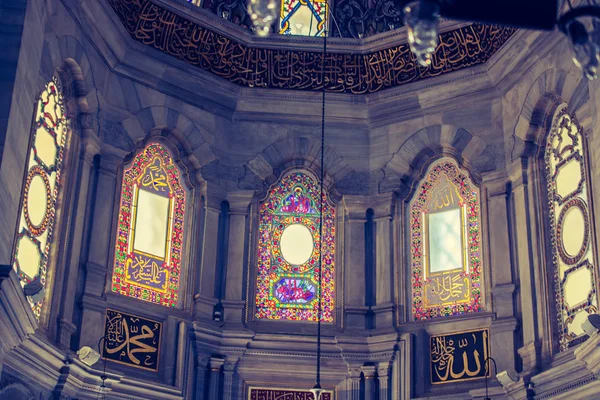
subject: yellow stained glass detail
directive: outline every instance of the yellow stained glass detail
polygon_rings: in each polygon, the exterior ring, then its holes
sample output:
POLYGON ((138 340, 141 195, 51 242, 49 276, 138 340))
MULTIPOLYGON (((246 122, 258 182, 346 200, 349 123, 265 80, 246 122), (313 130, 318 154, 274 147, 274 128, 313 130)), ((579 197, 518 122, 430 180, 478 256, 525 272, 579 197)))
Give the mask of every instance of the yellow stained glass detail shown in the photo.
POLYGON ((169 222, 169 214, 170 202, 168 197, 161 196, 146 190, 140 189, 137 194, 136 215, 134 231, 134 250, 149 254, 164 259, 166 254, 167 237, 169 222))

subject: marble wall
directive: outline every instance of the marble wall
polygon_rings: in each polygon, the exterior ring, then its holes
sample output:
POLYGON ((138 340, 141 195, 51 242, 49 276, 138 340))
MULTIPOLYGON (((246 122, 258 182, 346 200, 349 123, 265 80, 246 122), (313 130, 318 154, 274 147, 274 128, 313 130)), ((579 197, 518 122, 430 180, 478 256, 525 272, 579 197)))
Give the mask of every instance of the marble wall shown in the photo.
MULTIPOLYGON (((78 360, 75 351, 85 345, 95 349, 103 333, 107 307, 163 323, 158 373, 111 362, 106 363, 107 398, 229 400, 245 398, 249 386, 304 389, 314 386, 316 338, 314 324, 256 320, 252 314, 259 203, 284 171, 295 168, 319 172, 321 94, 295 91, 240 88, 130 39, 106 0, 31 0, 0 5, 0 33, 10 42, 0 58, 6 67, 0 82, 6 100, 0 101, 0 265, 0 398, 97 398, 103 372, 102 361, 90 368, 78 360), (169 309, 113 294, 110 289, 120 188, 124 163, 149 140, 159 140, 173 152, 189 191, 179 308, 169 309), (68 155, 56 247, 51 254, 54 269, 51 306, 47 317, 36 323, 10 264, 32 113, 37 94, 55 72, 68 85, 73 134, 68 155), (213 310, 220 299, 224 312, 223 321, 213 321, 213 310)), ((562 34, 519 31, 488 63, 371 95, 327 94, 324 179, 337 208, 336 322, 323 326, 322 385, 335 391, 337 400, 383 400, 416 398, 483 399, 485 380, 430 385, 429 336, 488 327, 498 371, 514 368, 520 374, 516 382, 505 386, 490 378, 490 398, 592 398, 598 391, 598 334, 570 351, 558 353, 552 322, 555 316, 547 242, 539 152, 549 129, 548 119, 558 104, 567 103, 585 129, 589 151, 589 168, 592 196, 600 199, 600 188, 594 183, 600 170, 598 119, 600 88, 584 80, 568 56, 568 46, 562 34), (414 322, 411 316, 408 205, 425 170, 434 161, 446 155, 468 170, 480 188, 485 311, 459 316, 414 322)), ((237 31, 220 20, 219 29, 233 36, 237 31)), ((193 18, 211 23, 200 10, 193 18)), ((349 44, 332 43, 332 52, 349 44)), ((297 40, 293 46, 310 46, 297 40)))

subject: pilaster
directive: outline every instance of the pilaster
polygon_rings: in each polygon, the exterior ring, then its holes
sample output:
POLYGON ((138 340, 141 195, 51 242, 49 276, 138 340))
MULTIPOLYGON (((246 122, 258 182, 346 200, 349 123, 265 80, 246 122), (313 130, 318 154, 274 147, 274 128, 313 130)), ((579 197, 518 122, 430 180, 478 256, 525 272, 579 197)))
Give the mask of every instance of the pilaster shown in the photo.
POLYGON ((77 285, 82 267, 80 262, 82 249, 85 235, 84 230, 89 199, 91 199, 90 188, 94 166, 94 158, 100 151, 100 142, 98 137, 91 128, 91 118, 89 114, 80 114, 78 119, 81 132, 81 143, 79 157, 73 174, 69 180, 73 193, 70 197, 74 206, 70 211, 67 206, 62 209, 64 219, 66 219, 67 228, 64 237, 70 242, 69 249, 66 253, 59 269, 62 273, 62 282, 55 281, 55 301, 60 302, 57 331, 59 344, 66 348, 70 346, 71 338, 77 329, 72 320, 77 292, 77 285))
POLYGON ((366 211, 369 208, 367 199, 359 196, 344 196, 345 204, 348 214, 345 243, 345 260, 346 264, 345 269, 346 272, 345 281, 346 286, 344 292, 346 297, 345 306, 345 316, 346 320, 344 325, 349 329, 364 329, 366 326, 366 317, 368 309, 366 305, 365 266, 365 233, 366 211))
POLYGON ((204 240, 202 254, 200 277, 200 291, 195 296, 195 310, 197 319, 212 320, 213 307, 217 301, 215 297, 215 285, 217 274, 217 263, 219 228, 219 220, 221 212, 221 204, 225 198, 226 194, 220 187, 214 184, 207 183, 205 197, 204 240))
POLYGON ((510 230, 508 208, 509 193, 506 191, 509 187, 507 175, 485 180, 482 192, 486 194, 486 198, 481 197, 485 204, 485 214, 483 220, 486 234, 489 238, 488 255, 484 277, 487 282, 486 288, 491 287, 491 293, 486 296, 486 300, 492 303, 487 307, 494 312, 496 316, 492 323, 491 330, 491 350, 500 371, 516 367, 515 360, 516 354, 514 343, 514 332, 517 326, 517 320, 514 314, 514 295, 516 288, 513 279, 514 274, 513 270, 514 264, 511 255, 510 230))
POLYGON ((211 357, 209 363, 209 382, 208 399, 212 400, 219 398, 220 388, 221 369, 226 361, 221 358, 211 357))
POLYGON ((123 164, 124 152, 108 146, 102 149, 96 168, 96 177, 95 186, 91 189, 94 207, 91 213, 89 232, 89 246, 87 260, 84 265, 86 273, 83 295, 83 308, 80 329, 80 346, 86 345, 97 349, 98 339, 104 334, 104 314, 106 307, 105 292, 110 283, 110 268, 109 263, 113 256, 114 245, 110 239, 115 237, 113 219, 116 214, 117 201, 120 190, 117 177, 117 173, 123 164))
POLYGON ((234 400, 234 392, 235 388, 234 385, 235 363, 227 361, 223 366, 223 400, 234 400))
POLYGON ((242 326, 243 322, 243 314, 245 303, 243 299, 245 264, 247 254, 248 232, 248 212, 250 203, 254 195, 254 191, 233 192, 227 195, 227 200, 229 203, 229 233, 227 253, 227 261, 225 285, 224 317, 226 324, 242 326))
POLYGON ((530 209, 530 188, 528 184, 528 173, 527 160, 519 160, 512 165, 511 176, 512 183, 511 202, 511 221, 514 238, 511 244, 514 248, 520 284, 521 322, 524 347, 518 350, 523 362, 523 369, 525 373, 534 373, 539 367, 541 361, 540 356, 540 333, 538 327, 539 314, 538 303, 539 294, 537 290, 536 279, 536 270, 538 266, 535 259, 535 246, 532 240, 536 235, 532 213, 530 209))
POLYGON ((207 388, 207 368, 209 364, 210 359, 204 355, 196 356, 195 369, 195 400, 203 400, 207 399, 205 395, 207 388))
POLYGON ((348 391, 347 400, 361 400, 360 392, 361 376, 361 371, 360 367, 355 368, 349 368, 348 387, 348 391))
POLYGON ((390 362, 381 362, 377 364, 377 371, 379 387, 379 400, 389 400, 390 393, 389 390, 389 385, 390 381, 389 377, 390 367, 390 362))
POLYGON ((365 382, 365 393, 364 400, 375 400, 376 390, 376 377, 377 367, 374 365, 364 365, 360 367, 364 376, 365 382))
POLYGON ((375 325, 377 329, 386 328, 391 328, 394 323, 393 290, 394 274, 394 253, 392 224, 394 212, 394 196, 391 192, 377 196, 374 196, 371 200, 371 207, 374 211, 375 233, 375 295, 376 305, 373 309, 376 321, 375 325))

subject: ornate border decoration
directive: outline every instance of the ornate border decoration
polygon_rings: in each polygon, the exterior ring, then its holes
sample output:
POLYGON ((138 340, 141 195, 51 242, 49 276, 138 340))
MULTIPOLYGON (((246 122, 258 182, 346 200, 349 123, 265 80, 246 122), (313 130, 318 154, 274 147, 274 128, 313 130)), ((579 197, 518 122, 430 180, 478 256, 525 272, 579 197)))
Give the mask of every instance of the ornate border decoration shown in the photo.
POLYGON ((581 261, 587 250, 590 237, 589 232, 590 228, 589 223, 589 217, 586 203, 580 198, 573 198, 564 205, 560 212, 556 228, 556 236, 558 244, 558 252, 563 262, 568 265, 573 265, 581 261), (564 225, 564 220, 567 213, 573 207, 577 208, 581 211, 584 221, 584 236, 581 247, 575 255, 570 255, 565 248, 563 239, 564 225))
POLYGON ((258 256, 258 264, 256 280, 256 319, 305 321, 316 322, 318 302, 314 296, 308 303, 280 303, 274 293, 274 287, 281 283, 282 279, 291 279, 297 282, 311 282, 316 286, 319 279, 319 268, 323 267, 322 276, 322 322, 333 322, 335 305, 334 281, 335 273, 335 228, 336 224, 335 209, 328 201, 326 192, 323 196, 323 238, 319 238, 318 222, 319 214, 314 213, 300 214, 280 210, 283 202, 296 187, 303 187, 302 195, 309 199, 312 205, 318 205, 320 192, 314 179, 308 173, 296 171, 286 174, 269 190, 267 199, 260 204, 259 215, 259 228, 257 248, 258 256), (314 249, 307 262, 300 266, 293 266, 285 261, 278 248, 279 231, 283 230, 281 225, 286 225, 286 221, 293 223, 301 223, 311 231, 313 238, 313 246, 318 246, 322 240, 324 266, 320 266, 319 251, 314 249))
POLYGON ((128 168, 124 170, 119 212, 114 267, 112 281, 112 291, 122 295, 170 307, 177 307, 178 301, 179 283, 182 253, 186 194, 180 180, 180 173, 168 150, 158 143, 151 143, 136 155, 128 168), (153 168, 153 164, 157 159, 160 163, 161 183, 168 187, 168 196, 173 204, 172 214, 168 223, 170 241, 166 245, 166 254, 164 258, 156 257, 133 250, 133 241, 135 218, 134 202, 143 179, 147 177, 146 171, 153 168), (151 265, 154 270, 160 270, 165 276, 162 287, 150 286, 131 278, 132 266, 142 271, 147 265, 151 265))
POLYGON ((54 238, 53 233, 55 225, 57 203, 61 189, 64 157, 70 132, 70 121, 66 115, 65 100, 60 81, 56 75, 48 83, 38 98, 32 128, 27 156, 27 165, 22 190, 19 219, 13 254, 13 266, 23 285, 32 288, 32 294, 27 296, 35 317, 39 321, 45 299, 45 289, 49 267, 49 255, 54 238), (43 219, 39 226, 35 226, 30 219, 29 201, 31 182, 35 176, 40 176, 44 183, 46 199, 43 219), (39 261, 36 276, 28 276, 24 271, 19 257, 23 241, 28 241, 35 247, 39 261))
MULTIPOLYGON (((248 400, 264 400, 279 399, 302 400, 314 400, 314 396, 309 390, 289 389, 260 387, 248 386, 248 400)), ((325 390, 321 396, 321 400, 335 400, 334 391, 325 390)))
POLYGON ((432 65, 426 68, 418 66, 407 43, 366 54, 342 53, 331 53, 326 56, 326 77, 324 83, 317 71, 321 71, 322 57, 320 52, 290 50, 284 48, 274 49, 251 47, 212 31, 148 0, 107 0, 112 7, 130 35, 139 42, 177 58, 240 86, 295 90, 320 91, 324 85, 327 91, 340 93, 367 94, 455 71, 484 63, 504 45, 516 31, 515 28, 475 24, 440 34, 440 43, 434 55, 432 65))
POLYGON ((412 314, 415 320, 422 320, 439 317, 464 314, 481 311, 483 307, 482 291, 481 246, 479 199, 478 191, 473 188, 469 178, 451 161, 441 161, 431 167, 419 187, 415 196, 410 205, 410 242, 412 266, 412 314), (470 286, 470 295, 467 302, 455 302, 448 304, 428 306, 425 301, 425 289, 431 284, 430 277, 424 278, 424 271, 425 263, 423 250, 425 243, 423 220, 423 214, 427 212, 426 208, 436 184, 442 175, 446 176, 455 189, 466 209, 466 216, 467 234, 465 238, 468 252, 465 256, 468 266, 468 272, 464 272, 460 275, 470 286))
POLYGON ((585 165, 583 130, 574 115, 570 114, 567 107, 563 107, 554 117, 550 131, 546 140, 545 156, 544 161, 547 186, 552 258, 554 270, 553 275, 555 288, 556 316, 558 321, 560 350, 563 351, 584 341, 587 337, 581 328, 573 323, 580 313, 597 313, 598 309, 593 246, 589 245, 592 227, 588 208, 589 188, 585 165), (568 210, 573 207, 579 208, 583 214, 585 231, 582 246, 575 255, 568 254, 564 246, 563 238, 564 232, 563 223, 568 210), (563 197, 558 194, 558 179, 564 165, 574 161, 580 163, 581 177, 572 191, 563 197), (585 268, 589 272, 590 282, 590 291, 579 297, 577 304, 568 304, 566 300, 568 293, 580 293, 581 289, 576 283, 569 286, 569 277, 585 268))
POLYGON ((39 176, 43 181, 46 194, 46 206, 42 220, 40 224, 36 225, 31 221, 29 213, 29 205, 28 201, 23 201, 23 213, 27 227, 34 236, 40 236, 46 229, 49 223, 53 204, 51 187, 48 175, 40 165, 34 165, 29 171, 25 183, 23 195, 23 199, 29 199, 29 192, 32 180, 35 176, 39 176))

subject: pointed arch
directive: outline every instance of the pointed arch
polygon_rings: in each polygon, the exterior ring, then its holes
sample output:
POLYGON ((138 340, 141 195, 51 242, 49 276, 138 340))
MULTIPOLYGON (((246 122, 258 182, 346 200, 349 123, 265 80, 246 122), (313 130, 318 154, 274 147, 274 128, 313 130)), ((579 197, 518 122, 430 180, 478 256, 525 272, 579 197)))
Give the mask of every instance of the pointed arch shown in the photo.
POLYGON ((549 132, 545 141, 544 156, 544 167, 547 186, 548 212, 557 318, 560 350, 565 350, 585 340, 587 336, 581 326, 589 314, 598 312, 596 255, 593 240, 593 229, 591 205, 591 194, 588 175, 586 145, 583 129, 576 117, 563 102, 554 112, 549 132))
POLYGON ((112 291, 125 296, 169 307, 178 306, 186 203, 186 190, 182 184, 181 173, 168 149, 155 140, 147 145, 135 155, 132 162, 124 169, 119 212, 115 256, 112 281, 112 291))
POLYGON ((409 216, 412 295, 412 317, 418 320, 477 312, 484 310, 483 281, 483 269, 481 245, 480 193, 478 188, 472 181, 468 173, 459 167, 453 159, 445 157, 431 163, 419 185, 409 205, 409 216))
POLYGON ((13 266, 20 280, 35 317, 39 323, 42 311, 49 299, 48 280, 50 266, 50 251, 55 240, 54 235, 58 202, 63 190, 62 185, 62 176, 64 172, 64 160, 71 134, 69 114, 67 113, 61 81, 55 73, 38 98, 31 131, 24 181, 22 190, 18 224, 13 253, 13 266))
POLYGON ((293 170, 284 173, 278 182, 271 187, 265 200, 260 204, 259 222, 255 311, 256 319, 287 320, 314 322, 318 320, 318 303, 319 275, 321 272, 322 322, 333 322, 335 307, 335 209, 329 200, 328 194, 324 192, 321 208, 320 191, 317 178, 307 171, 293 170), (323 238, 319 231, 319 220, 322 214, 323 220, 323 238), (323 254, 319 253, 322 244, 323 254))

